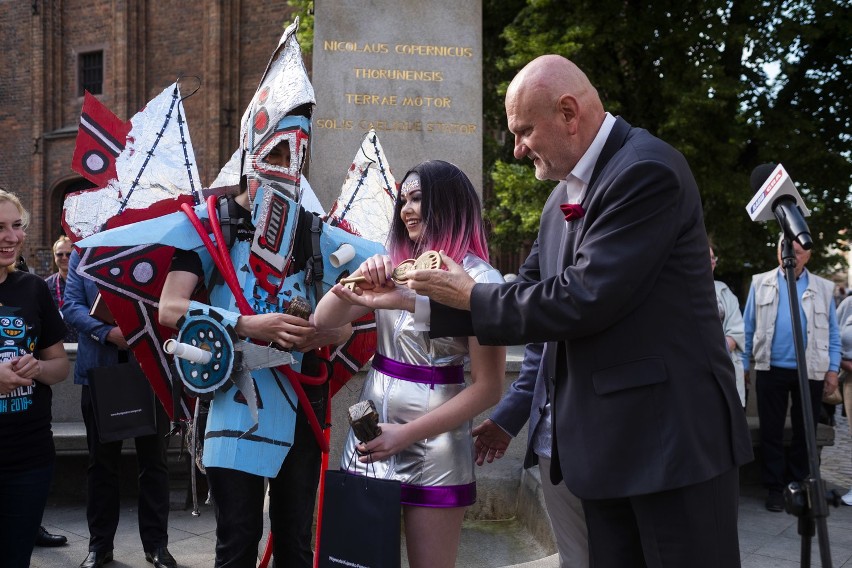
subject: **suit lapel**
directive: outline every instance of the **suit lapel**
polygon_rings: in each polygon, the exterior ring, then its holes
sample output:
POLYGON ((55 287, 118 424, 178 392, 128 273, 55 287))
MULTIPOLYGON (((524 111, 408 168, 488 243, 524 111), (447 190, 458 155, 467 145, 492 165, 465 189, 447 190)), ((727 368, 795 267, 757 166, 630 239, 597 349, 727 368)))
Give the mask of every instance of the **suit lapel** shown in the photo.
POLYGON ((573 260, 573 255, 568 259, 568 253, 573 249, 569 245, 569 241, 571 241, 573 236, 576 234, 577 230, 569 230, 568 223, 563 221, 563 229, 559 251, 558 262, 556 269, 557 274, 561 273, 573 260))
POLYGON ((604 168, 618 151, 624 144, 631 127, 624 119, 617 117, 614 125, 596 162, 589 184, 589 186, 583 199, 584 209, 597 189, 597 182, 604 168))
MULTIPOLYGON (((597 183, 603 170, 610 161, 624 144, 631 128, 629 124, 619 117, 616 121, 595 164, 589 185, 582 200, 582 205, 587 212, 591 201, 598 188, 597 183)), ((574 262, 574 252, 578 246, 577 239, 581 231, 579 226, 571 231, 569 226, 564 228, 559 251, 557 273, 561 272, 568 266, 574 262)), ((575 222, 578 226, 581 222, 575 222)))
POLYGON ((565 181, 560 181, 552 192, 545 205, 542 215, 539 239, 540 258, 539 258, 541 278, 546 279, 556 274, 562 253, 562 242, 564 238, 564 229, 565 225, 564 216, 558 205, 565 201, 565 181))

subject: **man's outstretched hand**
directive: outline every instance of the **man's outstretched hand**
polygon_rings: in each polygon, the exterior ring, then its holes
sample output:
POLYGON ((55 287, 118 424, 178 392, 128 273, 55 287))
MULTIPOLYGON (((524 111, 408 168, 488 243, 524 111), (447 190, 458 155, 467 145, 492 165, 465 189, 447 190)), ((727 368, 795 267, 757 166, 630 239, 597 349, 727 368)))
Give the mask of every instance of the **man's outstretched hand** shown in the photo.
POLYGON ((464 269, 441 251, 441 260, 447 270, 427 269, 416 269, 408 272, 406 282, 407 286, 418 294, 426 296, 437 302, 453 308, 470 310, 472 290, 475 284, 474 280, 466 273, 464 269))

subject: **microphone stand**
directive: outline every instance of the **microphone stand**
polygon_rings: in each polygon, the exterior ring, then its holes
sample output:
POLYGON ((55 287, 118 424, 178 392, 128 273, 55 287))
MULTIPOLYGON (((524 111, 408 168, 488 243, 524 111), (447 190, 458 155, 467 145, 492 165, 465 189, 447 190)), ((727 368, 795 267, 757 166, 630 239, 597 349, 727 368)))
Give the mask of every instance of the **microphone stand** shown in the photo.
POLYGON ((781 258, 787 284, 797 364, 799 386, 810 474, 802 483, 790 483, 785 489, 785 505, 788 513, 798 517, 798 531, 801 536, 801 567, 809 568, 811 557, 811 541, 816 526, 822 568, 832 568, 826 520, 828 516, 828 499, 823 481, 820 476, 820 466, 816 446, 815 428, 806 363, 804 342, 802 334, 800 312, 795 273, 796 257, 792 242, 785 234, 781 247, 781 258))

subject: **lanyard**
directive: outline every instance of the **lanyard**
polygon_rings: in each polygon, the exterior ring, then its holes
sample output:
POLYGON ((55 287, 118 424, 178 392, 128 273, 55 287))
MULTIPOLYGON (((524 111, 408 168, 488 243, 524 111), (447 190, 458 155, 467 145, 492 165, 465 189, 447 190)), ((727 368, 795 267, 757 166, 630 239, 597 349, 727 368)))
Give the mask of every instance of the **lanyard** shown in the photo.
POLYGON ((59 283, 62 278, 57 272, 57 277, 55 283, 55 291, 57 299, 58 307, 60 309, 63 307, 64 301, 62 292, 60 288, 60 284, 59 283))

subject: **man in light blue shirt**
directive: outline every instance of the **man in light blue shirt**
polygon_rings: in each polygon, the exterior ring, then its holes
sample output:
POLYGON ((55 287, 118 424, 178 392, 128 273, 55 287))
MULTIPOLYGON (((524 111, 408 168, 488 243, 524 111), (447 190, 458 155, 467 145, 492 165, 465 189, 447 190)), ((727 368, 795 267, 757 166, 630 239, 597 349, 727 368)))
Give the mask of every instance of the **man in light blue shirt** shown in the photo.
MULTIPOLYGON (((767 490, 766 509, 779 513, 784 509, 782 491, 787 482, 804 480, 809 474, 809 467, 801 397, 799 387, 792 318, 789 306, 789 292, 784 271, 779 268, 754 276, 744 314, 745 334, 744 367, 746 371, 752 368, 756 371, 756 387, 762 458, 762 480, 767 490), (793 432, 788 459, 785 460, 783 437, 788 405, 792 397, 791 418, 793 432)), ((796 261, 794 269, 804 344, 812 410, 815 427, 824 392, 831 393, 838 388, 838 372, 841 358, 840 339, 833 296, 834 284, 809 272, 804 268, 812 254, 794 242, 796 261)), ((781 265, 781 245, 779 241, 778 256, 781 265)))

